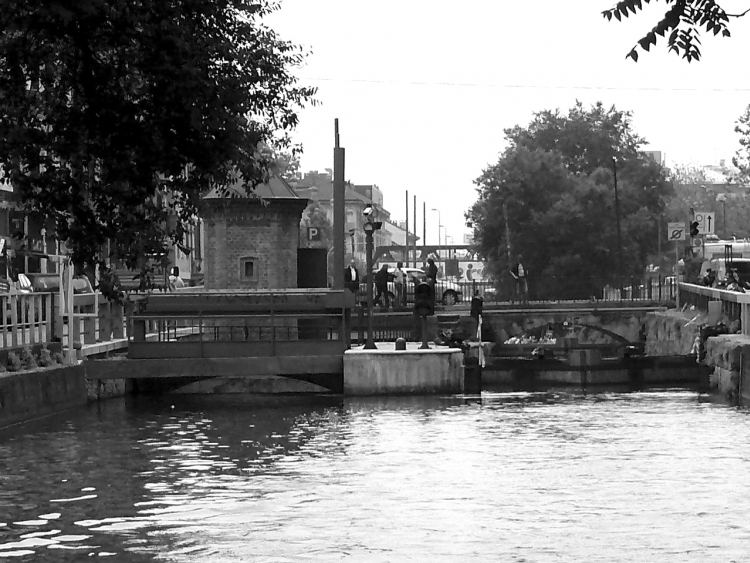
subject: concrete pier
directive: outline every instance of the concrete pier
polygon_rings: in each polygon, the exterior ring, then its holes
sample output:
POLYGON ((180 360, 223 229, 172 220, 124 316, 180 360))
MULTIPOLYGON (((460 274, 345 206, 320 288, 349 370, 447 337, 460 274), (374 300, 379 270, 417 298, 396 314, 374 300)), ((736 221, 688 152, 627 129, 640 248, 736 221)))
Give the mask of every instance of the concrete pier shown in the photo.
POLYGON ((464 354, 459 348, 433 347, 428 350, 420 350, 418 343, 408 343, 406 351, 396 351, 393 343, 377 343, 377 350, 365 350, 359 346, 344 353, 344 396, 364 395, 447 394, 462 393, 464 389, 464 354))

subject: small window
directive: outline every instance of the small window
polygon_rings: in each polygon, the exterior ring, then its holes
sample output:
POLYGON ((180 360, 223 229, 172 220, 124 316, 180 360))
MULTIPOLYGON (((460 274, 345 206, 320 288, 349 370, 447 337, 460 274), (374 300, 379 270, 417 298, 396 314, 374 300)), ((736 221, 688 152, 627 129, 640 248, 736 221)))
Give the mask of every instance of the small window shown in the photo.
POLYGON ((240 278, 244 281, 258 281, 258 261, 256 257, 242 257, 240 260, 240 278))

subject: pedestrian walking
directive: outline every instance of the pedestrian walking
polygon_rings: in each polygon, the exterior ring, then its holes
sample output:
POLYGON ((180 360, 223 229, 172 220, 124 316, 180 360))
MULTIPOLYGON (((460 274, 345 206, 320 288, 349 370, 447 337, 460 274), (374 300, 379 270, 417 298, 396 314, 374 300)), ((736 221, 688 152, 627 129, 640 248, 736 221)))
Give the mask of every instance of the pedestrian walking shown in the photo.
POLYGON ((402 307, 406 307, 406 293, 405 291, 406 275, 403 270, 403 266, 402 262, 398 262, 394 274, 395 298, 395 306, 402 307))
POLYGON ((389 275, 388 266, 384 264, 374 275, 374 281, 376 289, 376 295, 373 304, 375 306, 379 305, 383 306, 387 310, 390 304, 389 301, 388 287, 387 289, 389 275), (381 304, 381 296, 383 299, 383 303, 381 304))

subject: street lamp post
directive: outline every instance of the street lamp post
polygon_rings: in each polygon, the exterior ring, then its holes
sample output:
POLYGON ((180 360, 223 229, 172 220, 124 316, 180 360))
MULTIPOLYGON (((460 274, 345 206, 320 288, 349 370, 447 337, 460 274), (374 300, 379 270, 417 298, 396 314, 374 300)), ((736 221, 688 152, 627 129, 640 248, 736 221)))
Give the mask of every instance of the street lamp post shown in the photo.
POLYGON ((623 300, 623 275, 621 231, 619 201, 617 179, 617 157, 612 157, 613 168, 614 186, 615 210, 616 219, 617 239, 618 265, 618 278, 620 293, 620 299, 623 300))
POLYGON ((366 220, 363 227, 366 237, 366 255, 367 297, 368 321, 366 342, 363 349, 377 349, 373 339, 373 334, 374 330, 373 323, 373 262, 374 240, 374 233, 382 227, 382 222, 372 220, 373 208, 371 204, 367 204, 363 212, 366 220))

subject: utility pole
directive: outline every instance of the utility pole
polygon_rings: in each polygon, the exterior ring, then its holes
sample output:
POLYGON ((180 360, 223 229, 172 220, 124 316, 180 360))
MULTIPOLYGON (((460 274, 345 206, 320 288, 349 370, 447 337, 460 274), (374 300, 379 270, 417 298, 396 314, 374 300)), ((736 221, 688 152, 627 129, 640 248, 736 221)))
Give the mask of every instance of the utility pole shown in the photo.
POLYGON ((344 240, 345 218, 345 182, 344 178, 345 166, 345 149, 340 146, 338 120, 336 117, 334 124, 335 130, 334 165, 333 192, 334 205, 333 230, 333 256, 334 262, 333 289, 344 290, 344 274, 345 262, 344 257, 345 251, 344 240))
POLYGON ((503 212, 505 225, 506 243, 507 254, 508 262, 508 268, 512 267, 512 251, 510 237, 510 233, 508 217, 507 204, 503 203, 503 212))
POLYGON ((409 194, 407 189, 406 191, 406 224, 405 222, 406 229, 405 248, 406 246, 405 259, 405 263, 408 268, 410 260, 410 252, 409 229, 409 194))
POLYGON ((622 301, 624 288, 623 283, 623 263, 621 232, 620 215, 618 189, 617 178, 617 161, 616 157, 612 157, 613 167, 614 187, 615 209, 616 220, 617 238, 618 264, 618 273, 620 294, 620 298, 622 301))
POLYGON ((423 247, 426 247, 426 202, 423 202, 423 247))
POLYGON ((414 241, 414 245, 413 243, 414 248, 413 267, 417 268, 417 243, 416 239, 417 219, 417 199, 415 194, 413 197, 413 217, 414 241))

